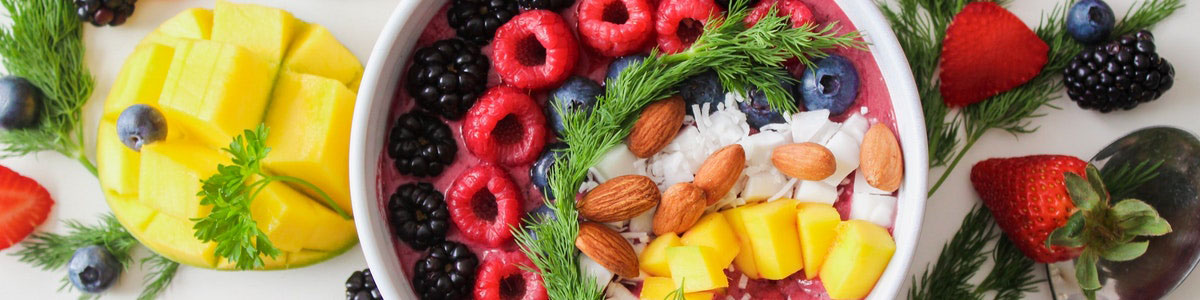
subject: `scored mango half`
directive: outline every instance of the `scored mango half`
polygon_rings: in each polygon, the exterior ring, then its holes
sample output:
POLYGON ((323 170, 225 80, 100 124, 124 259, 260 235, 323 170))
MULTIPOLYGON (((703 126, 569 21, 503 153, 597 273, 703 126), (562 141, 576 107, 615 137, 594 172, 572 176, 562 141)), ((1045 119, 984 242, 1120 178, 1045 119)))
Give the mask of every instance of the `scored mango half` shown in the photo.
MULTIPOLYGON (((270 131, 266 145, 273 148, 262 166, 268 174, 299 177, 322 189, 343 211, 350 212, 348 172, 348 139, 358 80, 364 67, 325 27, 295 19, 290 13, 274 8, 217 1, 215 10, 196 8, 183 11, 147 36, 127 58, 108 96, 98 131, 97 156, 100 181, 110 207, 123 226, 152 251, 178 262, 202 268, 234 269, 237 265, 215 255, 216 243, 199 241, 194 236, 195 219, 205 217, 212 208, 200 204, 201 181, 215 173, 219 164, 232 165, 230 155, 220 150, 231 142, 232 138, 265 122, 270 131), (167 119, 168 134, 165 140, 144 146, 139 153, 125 146, 116 133, 116 120, 124 109, 137 103, 157 107, 167 119)), ((273 181, 251 204, 251 217, 282 254, 275 257, 264 257, 265 269, 283 269, 311 265, 337 256, 357 244, 355 224, 335 213, 315 191, 273 181)))

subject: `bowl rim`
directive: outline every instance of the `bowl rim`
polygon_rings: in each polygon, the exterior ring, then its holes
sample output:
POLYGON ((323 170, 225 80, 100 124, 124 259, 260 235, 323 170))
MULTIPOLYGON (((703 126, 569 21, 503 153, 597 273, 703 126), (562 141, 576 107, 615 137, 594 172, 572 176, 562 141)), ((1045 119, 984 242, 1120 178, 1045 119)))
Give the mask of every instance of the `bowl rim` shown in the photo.
MULTIPOLYGON (((403 68, 419 35, 415 34, 401 35, 405 32, 420 32, 448 0, 400 1, 379 36, 368 61, 356 101, 350 135, 349 165, 352 206, 363 253, 376 281, 381 294, 388 299, 417 299, 402 267, 396 255, 387 222, 379 209, 377 178, 379 160, 383 147, 386 122, 403 68)), ((908 270, 918 242, 924 216, 928 167, 927 144, 923 112, 909 64, 893 32, 878 7, 870 0, 834 0, 870 44, 869 48, 879 68, 890 97, 905 164, 905 179, 899 191, 893 234, 897 247, 887 267, 867 299, 890 299, 895 297, 906 281, 908 270)))

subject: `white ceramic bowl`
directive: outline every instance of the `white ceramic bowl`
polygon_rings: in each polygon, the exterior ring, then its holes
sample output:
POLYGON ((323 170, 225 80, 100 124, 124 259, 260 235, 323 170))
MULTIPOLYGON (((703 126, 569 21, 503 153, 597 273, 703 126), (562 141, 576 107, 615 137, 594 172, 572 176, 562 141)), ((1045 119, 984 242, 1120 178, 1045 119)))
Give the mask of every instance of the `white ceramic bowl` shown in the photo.
MULTIPOLYGON (((363 251, 381 292, 388 299, 417 299, 399 261, 377 191, 378 166, 385 142, 387 120, 400 77, 420 33, 448 0, 401 0, 377 41, 367 65, 355 108, 350 145, 350 181, 354 215, 363 251)), ((905 162, 905 179, 900 191, 893 233, 898 248, 884 273, 867 299, 893 299, 905 281, 921 228, 926 199, 927 145, 922 110, 908 63, 887 22, 871 0, 837 0, 839 5, 852 22, 867 38, 890 95, 905 162)))

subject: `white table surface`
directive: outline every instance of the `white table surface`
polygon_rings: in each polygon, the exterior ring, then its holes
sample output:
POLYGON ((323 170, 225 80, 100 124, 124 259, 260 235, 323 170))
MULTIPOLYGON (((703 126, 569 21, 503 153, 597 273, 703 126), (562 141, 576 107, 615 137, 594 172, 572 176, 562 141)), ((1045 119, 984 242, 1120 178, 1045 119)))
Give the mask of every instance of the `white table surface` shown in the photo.
MULTIPOLYGON (((1200 133, 1200 108, 1191 96, 1200 91, 1200 55, 1200 46, 1189 29, 1200 25, 1200 7, 1192 3, 1155 29, 1160 54, 1176 65, 1176 86, 1159 101, 1143 105, 1131 112, 1104 114, 1081 110, 1064 98, 1053 102, 1064 109, 1045 111, 1050 115, 1033 121, 1041 130, 1015 138, 1004 132, 991 132, 979 142, 935 197, 929 200, 924 227, 911 273, 919 273, 936 258, 941 247, 957 229, 961 219, 977 200, 967 178, 970 165, 987 158, 1053 153, 1089 157, 1112 140, 1144 126, 1169 125, 1200 133)), ((357 247, 340 256, 318 265, 293 270, 262 272, 226 272, 183 267, 162 299, 336 299, 344 297, 343 281, 352 271, 366 267, 363 256, 357 247)), ((103 101, 123 61, 138 41, 163 21, 186 8, 198 6, 212 7, 214 1, 170 0, 142 0, 137 3, 137 11, 127 24, 114 28, 94 28, 86 25, 87 62, 97 81, 97 87, 85 110, 85 118, 89 153, 94 154, 94 136, 103 101)), ((0 160, 1 164, 35 179, 47 188, 57 202, 49 221, 38 230, 59 231, 64 229, 59 221, 68 219, 95 220, 95 216, 108 211, 96 179, 75 161, 48 152, 30 156, 0 160)), ((304 20, 325 25, 364 62, 397 0, 237 0, 285 8, 304 20)), ((76 294, 56 292, 64 271, 41 271, 18 262, 9 249, 0 253, 0 299, 72 299, 76 294)), ((134 267, 105 295, 107 299, 133 299, 141 289, 141 271, 134 267)), ((1035 24, 1043 11, 1059 1, 1018 0, 1010 6, 1013 11, 1029 24, 1035 24)), ((1188 299, 1200 292, 1200 275, 1191 279, 1167 299, 1188 299)), ((1132 0, 1109 0, 1120 16, 1132 0)), ((1048 299, 1047 288, 1043 283, 1038 292, 1027 295, 1028 299, 1048 299)), ((897 298, 904 298, 905 288, 897 298)))

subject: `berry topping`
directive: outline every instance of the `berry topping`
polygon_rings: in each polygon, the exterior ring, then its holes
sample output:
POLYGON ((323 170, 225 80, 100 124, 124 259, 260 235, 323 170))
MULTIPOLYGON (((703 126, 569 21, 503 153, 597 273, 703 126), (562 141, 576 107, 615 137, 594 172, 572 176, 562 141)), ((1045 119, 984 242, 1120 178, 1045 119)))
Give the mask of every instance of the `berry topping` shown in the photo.
POLYGON ((50 212, 54 202, 49 193, 34 180, 19 174, 5 167, 0 166, 0 250, 5 249, 19 242, 32 233, 37 226, 45 222, 50 212))
POLYGON ((135 104, 122 111, 117 120, 116 125, 117 134, 121 141, 129 148, 135 151, 139 151, 145 145, 164 140, 167 136, 168 127, 165 118, 160 111, 153 107, 145 104, 135 104))
POLYGON ((536 266, 521 252, 494 252, 487 256, 480 268, 475 285, 474 294, 476 300, 545 300, 549 299, 547 292, 538 273, 526 269, 532 269, 536 270, 536 266))
POLYGON ((519 15, 503 26, 496 32, 496 40, 493 44, 493 65, 504 82, 520 88, 537 90, 556 86, 568 77, 575 67, 579 54, 578 44, 572 30, 562 17, 550 11, 542 10, 530 10, 519 15))
POLYGON ((390 223, 394 231, 400 239, 416 250, 422 250, 445 240, 446 233, 449 227, 449 214, 442 193, 438 191, 430 183, 409 183, 398 187, 396 191, 390 198, 387 206, 390 213, 390 223))
POLYGON ((758 3, 745 18, 746 27, 751 27, 764 17, 770 10, 773 5, 777 11, 776 16, 789 16, 791 24, 793 28, 798 28, 808 23, 815 23, 815 16, 809 7, 799 0, 778 0, 774 1, 763 1, 758 3))
POLYGON ((614 57, 631 54, 640 51, 654 34, 653 5, 647 0, 583 0, 578 8, 578 29, 583 42, 604 56, 614 57))
POLYGON ((28 128, 36 124, 40 113, 40 103, 42 98, 42 94, 40 90, 30 82, 23 78, 12 76, 7 76, 0 79, 0 128, 7 130, 12 130, 28 128))
POLYGON ((476 271, 479 262, 475 254, 465 245, 450 241, 446 241, 430 248, 429 252, 415 263, 413 275, 413 287, 420 300, 439 300, 471 299, 470 292, 475 283, 476 271))
POLYGON ((546 121, 538 104, 522 90, 506 86, 499 86, 491 88, 467 115, 462 126, 462 136, 467 149, 482 161, 502 164, 508 166, 516 166, 528 164, 534 161, 546 143, 546 121))
POLYGON ((531 10, 535 9, 558 10, 564 9, 574 4, 575 0, 517 0, 520 6, 523 8, 531 10))
POLYGON ((621 72, 635 63, 640 63, 645 60, 648 56, 639 54, 635 55, 624 56, 616 59, 611 62, 606 72, 606 80, 612 80, 617 78, 621 72))
POLYGON ((1077 256, 1081 249, 1060 246, 1046 247, 1046 241, 1051 232, 1067 223, 1075 208, 1064 183, 1064 174, 1068 172, 1083 176, 1088 164, 1076 157, 1052 155, 1037 155, 1017 158, 989 159, 978 163, 971 170, 970 179, 974 188, 985 205, 990 209, 998 224, 1008 238, 1027 256, 1041 263, 1057 262, 1077 256))
POLYGON ((452 219, 463 234, 470 239, 494 247, 500 247, 514 239, 510 229, 519 225, 522 211, 520 206, 524 200, 523 193, 504 170, 494 165, 479 165, 465 171, 453 183, 447 194, 448 203, 452 219))
MULTIPOLYGON (((747 123, 753 128, 758 129, 765 125, 775 123, 785 123, 786 121, 783 115, 778 111, 772 109, 769 103, 767 96, 763 92, 751 87, 748 93, 749 99, 738 103, 738 107, 747 117, 747 123)), ((788 81, 779 82, 783 88, 788 91, 794 90, 792 82, 788 81)))
POLYGON ((98 27, 107 25, 110 26, 116 26, 124 24, 134 11, 136 0, 74 0, 74 3, 77 8, 77 15, 81 21, 89 22, 93 25, 98 27))
POLYGON ((447 20, 450 26, 455 29, 458 37, 479 44, 486 44, 492 39, 498 28, 514 17, 519 11, 516 0, 455 0, 447 13, 447 20))
POLYGON ((1115 18, 1113 10, 1104 1, 1098 0, 1081 0, 1072 5, 1067 18, 1067 32, 1076 40, 1085 44, 1095 44, 1103 41, 1107 39, 1115 25, 1115 18))
POLYGON ((655 28, 657 36, 658 47, 665 54, 679 53, 689 47, 702 33, 708 18, 717 17, 724 11, 711 0, 663 0, 658 3, 655 28))
POLYGON ((711 113, 717 110, 717 105, 725 101, 725 91, 716 72, 711 70, 688 78, 681 82, 676 89, 687 105, 686 112, 689 115, 694 115, 693 105, 697 105, 710 104, 707 113, 711 113))
POLYGON ((374 280, 373 276, 368 268, 360 271, 354 271, 350 277, 346 281, 346 300, 381 300, 383 299, 374 280))
POLYGON ((479 48, 457 39, 449 39, 436 42, 430 46, 419 49, 415 53, 413 63, 410 67, 407 76, 407 90, 420 107, 452 120, 459 119, 473 104, 486 87, 489 64, 488 58, 481 53, 479 48))
POLYGON ((563 121, 563 115, 560 115, 557 108, 561 108, 564 113, 581 111, 589 114, 597 98, 605 92, 604 88, 595 82, 587 78, 578 76, 572 76, 561 86, 553 91, 549 97, 549 102, 546 107, 546 115, 551 126, 560 137, 565 129, 563 121))
POLYGON ((103 291, 110 287, 118 278, 123 268, 123 264, 103 246, 93 245, 77 249, 67 264, 68 280, 75 288, 87 293, 95 294, 103 291))
POLYGON ((553 200, 554 196, 549 189, 548 177, 551 169, 557 160, 563 153, 561 150, 568 146, 564 143, 555 143, 548 146, 530 169, 531 183, 536 188, 540 194, 549 199, 553 200))
POLYGON ((395 123, 390 133, 387 147, 388 155, 395 160, 394 165, 398 173, 421 177, 430 177, 439 175, 450 165, 454 162, 457 151, 457 146, 450 128, 442 121, 426 112, 414 110, 400 116, 395 123))
POLYGON ((1141 31, 1120 37, 1106 44, 1082 51, 1068 65, 1063 74, 1068 96, 1082 108, 1108 112, 1121 109, 1126 110, 1131 109, 1143 103, 1155 100, 1172 87, 1175 73, 1173 66, 1165 59, 1157 55, 1153 35, 1147 31, 1141 31))
POLYGON ((973 2, 966 5, 948 26, 942 48, 940 82, 944 102, 950 107, 959 107, 978 102, 1021 85, 1035 77, 1046 63, 1049 47, 1015 15, 994 2, 973 2))
POLYGON ((831 115, 837 115, 843 113, 854 103, 858 93, 860 80, 854 64, 844 57, 835 54, 817 61, 814 69, 804 70, 798 89, 807 110, 814 110, 829 109, 831 115))

